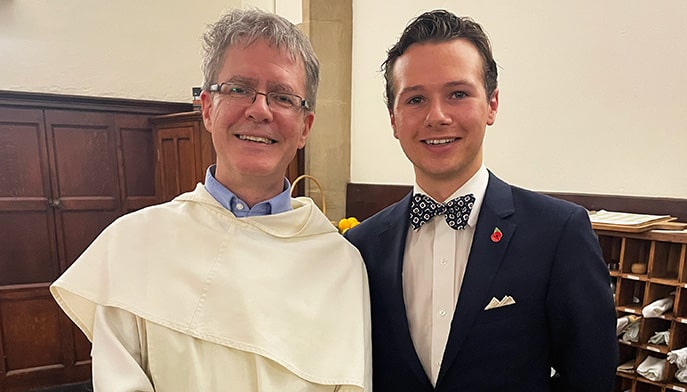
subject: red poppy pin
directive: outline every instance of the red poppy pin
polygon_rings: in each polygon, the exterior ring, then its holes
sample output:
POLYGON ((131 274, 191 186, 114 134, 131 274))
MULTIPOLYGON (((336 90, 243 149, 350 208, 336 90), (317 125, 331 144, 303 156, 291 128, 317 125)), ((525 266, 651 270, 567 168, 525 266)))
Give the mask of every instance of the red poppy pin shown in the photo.
POLYGON ((501 231, 498 227, 496 227, 490 237, 492 241, 492 242, 497 243, 500 241, 503 235, 501 231))

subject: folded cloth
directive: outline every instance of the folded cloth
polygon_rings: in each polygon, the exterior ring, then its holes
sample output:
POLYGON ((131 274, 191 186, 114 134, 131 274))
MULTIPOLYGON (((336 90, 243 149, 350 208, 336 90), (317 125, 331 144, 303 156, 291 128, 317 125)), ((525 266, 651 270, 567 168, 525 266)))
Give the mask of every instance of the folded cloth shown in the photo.
POLYGON ((631 322, 626 328, 621 339, 626 342, 638 342, 639 338, 639 331, 640 327, 641 317, 640 317, 631 322))
POLYGON ((679 381, 683 383, 687 383, 687 369, 683 368, 682 369, 678 369, 675 374, 675 378, 679 381))
POLYGON ((658 331, 654 333, 654 334, 648 341, 649 343, 658 344, 668 345, 669 340, 670 336, 670 332, 668 331, 662 331, 658 332, 658 331))
POLYGON ((660 381, 663 379, 663 375, 665 366, 665 360, 651 356, 647 356, 647 358, 637 367, 636 372, 642 376, 652 381, 660 381))
POLYGON ((667 360, 671 363, 675 364, 678 368, 683 369, 687 369, 687 346, 679 349, 668 352, 667 356, 667 360))
POLYGON ((667 310, 672 309, 674 301, 674 296, 670 296, 655 301, 646 306, 642 310, 642 315, 646 318, 658 317, 665 313, 667 310))
POLYGON ((627 327, 628 327, 631 322, 635 321, 638 317, 639 316, 631 315, 627 315, 617 318, 617 324, 616 329, 617 335, 618 335, 622 334, 627 327))
POLYGON ((625 373, 634 373, 634 359, 632 359, 622 364, 617 367, 617 371, 625 373))

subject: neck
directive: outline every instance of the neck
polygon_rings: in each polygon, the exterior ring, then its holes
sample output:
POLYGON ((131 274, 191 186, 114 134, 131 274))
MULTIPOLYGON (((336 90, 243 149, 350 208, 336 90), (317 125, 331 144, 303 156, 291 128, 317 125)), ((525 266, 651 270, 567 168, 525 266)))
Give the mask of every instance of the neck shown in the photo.
POLYGON ((272 198, 284 191, 284 176, 278 176, 261 177, 255 176, 246 177, 242 176, 224 176, 217 170, 215 174, 215 179, 227 188, 244 202, 251 208, 255 205, 259 203, 272 198))
POLYGON ((439 202, 443 202, 461 187, 476 174, 479 169, 479 166, 476 170, 449 177, 436 177, 420 175, 416 172, 416 182, 430 197, 439 202))

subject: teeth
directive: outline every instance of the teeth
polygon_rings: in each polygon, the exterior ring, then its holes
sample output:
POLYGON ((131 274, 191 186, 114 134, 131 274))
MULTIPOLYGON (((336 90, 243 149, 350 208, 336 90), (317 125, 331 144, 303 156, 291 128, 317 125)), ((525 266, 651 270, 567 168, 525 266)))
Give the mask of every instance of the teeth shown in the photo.
POLYGON ((238 135, 238 139, 244 140, 261 143, 269 144, 273 144, 274 142, 275 141, 267 138, 254 136, 248 135, 238 135))
POLYGON ((434 145, 447 144, 452 142, 456 139, 455 138, 452 138, 448 139, 437 139, 425 140, 425 143, 432 145, 434 145))

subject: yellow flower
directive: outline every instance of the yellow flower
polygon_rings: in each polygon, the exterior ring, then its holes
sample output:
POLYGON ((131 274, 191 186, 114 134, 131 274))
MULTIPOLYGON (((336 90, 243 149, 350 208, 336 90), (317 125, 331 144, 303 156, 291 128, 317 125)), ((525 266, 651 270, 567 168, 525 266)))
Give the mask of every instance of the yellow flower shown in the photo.
POLYGON ((343 218, 339 221, 337 226, 339 230, 342 234, 349 229, 354 227, 360 223, 355 217, 349 217, 347 218, 343 218))

